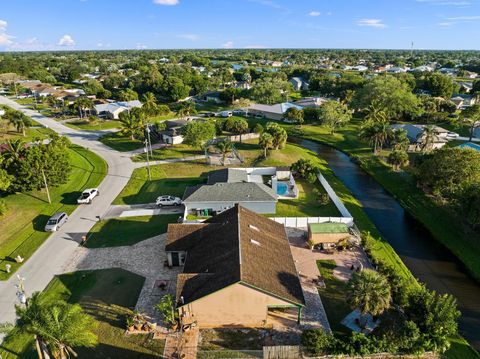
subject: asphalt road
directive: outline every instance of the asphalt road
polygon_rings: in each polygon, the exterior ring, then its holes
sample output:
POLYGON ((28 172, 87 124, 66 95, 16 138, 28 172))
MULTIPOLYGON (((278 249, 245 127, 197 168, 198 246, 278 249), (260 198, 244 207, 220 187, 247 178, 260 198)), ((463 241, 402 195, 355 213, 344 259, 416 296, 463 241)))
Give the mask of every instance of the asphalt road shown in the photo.
MULTIPOLYGON (((52 234, 24 265, 17 271, 18 275, 25 278, 25 287, 28 297, 33 292, 43 290, 55 275, 61 273, 67 262, 77 248, 82 236, 86 235, 96 221, 96 216, 104 216, 110 208, 110 205, 127 183, 134 169, 142 164, 135 164, 130 160, 129 155, 113 150, 97 141, 99 133, 75 130, 65 126, 50 118, 46 117, 35 111, 28 109, 5 97, 0 96, 0 103, 21 111, 39 123, 50 128, 59 134, 68 137, 73 143, 89 149, 104 159, 108 165, 108 173, 99 187, 101 195, 93 201, 91 205, 80 206, 70 215, 69 220, 58 232, 52 234)), ((19 282, 15 274, 9 280, 0 282, 0 322, 13 322, 15 318, 14 304, 18 302, 15 285, 19 282)))

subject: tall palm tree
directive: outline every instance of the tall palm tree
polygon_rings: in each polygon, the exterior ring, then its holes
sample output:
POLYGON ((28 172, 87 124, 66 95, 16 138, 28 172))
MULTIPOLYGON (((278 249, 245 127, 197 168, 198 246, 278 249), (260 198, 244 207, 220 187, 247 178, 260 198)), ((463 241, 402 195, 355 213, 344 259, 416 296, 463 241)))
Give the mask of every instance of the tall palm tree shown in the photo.
POLYGON ((142 108, 147 116, 155 116, 158 112, 158 106, 157 101, 154 94, 150 92, 148 92, 144 95, 143 100, 143 104, 142 108))
POLYGON ((129 111, 124 111, 119 115, 119 119, 121 128, 121 132, 126 135, 130 136, 131 140, 135 140, 135 136, 139 133, 142 127, 140 122, 138 118, 135 116, 129 111))
POLYGON ((80 118, 86 117, 87 116, 86 111, 91 109, 94 105, 92 100, 87 97, 79 97, 76 101, 75 99, 74 105, 78 110, 80 118))
POLYGON ((347 302, 355 309, 359 309, 362 315, 370 314, 376 316, 381 314, 390 307, 391 297, 391 289, 386 277, 373 270, 367 269, 360 272, 354 272, 348 283, 347 294, 347 302))
POLYGON ((16 162, 20 159, 22 152, 23 151, 25 147, 25 143, 23 140, 19 139, 10 139, 5 143, 7 143, 7 147, 5 153, 4 151, 4 156, 7 162, 11 163, 12 162, 16 162))
POLYGON ((15 326, 7 335, 14 336, 20 333, 26 333, 34 335, 39 358, 47 357, 50 353, 54 358, 63 359, 70 357, 70 354, 78 356, 73 347, 94 347, 97 343, 97 337, 92 331, 95 325, 94 319, 85 313, 81 307, 77 304, 72 305, 62 301, 57 301, 53 302, 46 299, 45 295, 37 292, 28 299, 25 307, 21 306, 16 306, 16 313, 18 318, 15 326))
POLYGON ((25 130, 32 126, 33 122, 30 118, 19 111, 9 111, 6 115, 6 117, 9 123, 16 128, 17 132, 21 133, 25 138, 26 132, 25 134, 25 130))
POLYGON ((260 135, 259 140, 259 145, 263 148, 264 152, 264 158, 268 157, 267 156, 267 150, 273 146, 274 140, 273 136, 269 133, 268 132, 264 132, 260 135))
POLYGON ((383 147, 393 135, 393 132, 388 121, 381 121, 375 122, 367 121, 362 127, 358 136, 362 139, 367 140, 374 150, 374 154, 377 154, 379 149, 383 148, 383 147))
POLYGON ((424 127, 424 131, 422 135, 422 145, 421 145, 423 153, 430 151, 432 148, 433 144, 437 138, 436 132, 434 126, 430 125, 424 127))
POLYGON ((232 142, 226 139, 216 143, 215 147, 219 150, 222 155, 222 161, 223 165, 225 163, 225 159, 228 154, 229 153, 233 151, 233 146, 232 142))
POLYGON ((372 101, 371 105, 366 109, 366 113, 365 120, 368 122, 372 122, 372 123, 388 121, 388 119, 386 113, 380 107, 378 101, 372 101))

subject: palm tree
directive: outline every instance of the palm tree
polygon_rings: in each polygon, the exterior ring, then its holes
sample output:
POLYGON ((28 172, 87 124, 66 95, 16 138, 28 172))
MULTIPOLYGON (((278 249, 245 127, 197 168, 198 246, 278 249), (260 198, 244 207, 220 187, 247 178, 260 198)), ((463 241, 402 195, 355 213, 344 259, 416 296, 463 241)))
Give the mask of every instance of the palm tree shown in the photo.
POLYGON ((462 111, 461 116, 463 120, 464 123, 470 127, 469 136, 469 140, 471 143, 476 128, 480 125, 480 104, 475 104, 472 106, 468 107, 464 110, 462 111))
POLYGON ((81 307, 77 304, 72 305, 62 301, 58 301, 52 302, 47 300, 43 294, 36 292, 28 299, 25 307, 21 306, 16 306, 16 313, 18 318, 15 327, 10 331, 9 336, 14 336, 19 333, 26 333, 34 335, 38 354, 40 359, 46 357, 50 354, 55 358, 62 359, 69 358, 71 353, 74 357, 78 356, 73 347, 94 347, 97 343, 97 337, 92 331, 95 325, 94 319, 85 313, 81 307))
POLYGON ((259 145, 263 148, 264 152, 264 158, 268 157, 267 156, 267 150, 273 146, 274 140, 273 136, 269 133, 268 132, 264 132, 260 135, 259 140, 259 145))
POLYGON ((388 121, 388 119, 386 113, 380 107, 378 101, 372 101, 371 105, 366 109, 366 113, 365 120, 368 122, 373 122, 371 123, 379 122, 388 121))
POLYGON ((381 314, 390 307, 391 297, 391 293, 390 286, 385 276, 384 276, 373 270, 366 269, 360 272, 354 272, 348 283, 347 301, 353 309, 359 309, 362 315, 370 314, 376 316, 381 314))
POLYGON ((126 135, 130 136, 131 140, 135 140, 135 136, 138 134, 142 127, 140 122, 138 118, 135 116, 129 111, 124 111, 119 115, 119 119, 121 128, 121 132, 126 135))
POLYGON ((78 109, 80 118, 86 117, 86 110, 87 110, 91 109, 94 105, 92 100, 87 97, 80 97, 74 102, 74 106, 78 109))
POLYGON ((383 121, 375 122, 367 121, 361 129, 359 135, 361 139, 367 140, 374 150, 374 154, 378 154, 378 149, 383 147, 393 135, 393 132, 388 122, 389 121, 383 121))
POLYGON ((148 92, 144 95, 143 100, 143 104, 142 108, 147 116, 155 116, 158 112, 158 106, 157 101, 154 94, 150 92, 148 92))
POLYGON ((388 159, 387 158, 388 162, 389 163, 393 166, 394 170, 398 170, 401 167, 407 166, 409 162, 409 158, 408 155, 405 151, 401 150, 394 150, 389 154, 388 159))
POLYGON ((84 312, 80 305, 76 304, 69 304, 65 302, 56 302, 50 305, 41 312, 41 321, 34 326, 35 331, 46 343, 49 350, 52 354, 54 358, 63 359, 70 357, 71 354, 76 357, 78 356, 73 347, 94 347, 97 343, 97 338, 92 330, 96 324, 93 318, 84 312))
POLYGON ((222 155, 222 161, 223 165, 225 163, 225 159, 228 154, 229 153, 233 151, 233 146, 232 142, 226 139, 216 143, 215 147, 219 150, 222 155))
POLYGON ((30 118, 19 111, 11 111, 6 114, 7 121, 16 128, 17 132, 21 133, 25 138, 25 130, 32 126, 33 122, 30 118))
POLYGON ((430 125, 424 127, 424 131, 422 135, 422 150, 424 153, 431 150, 433 144, 437 138, 436 132, 434 126, 430 125))
POLYGON ((23 140, 19 139, 9 139, 11 140, 7 140, 7 147, 5 153, 4 151, 4 156, 7 162, 16 162, 20 159, 22 151, 23 151, 25 147, 25 143, 23 140))

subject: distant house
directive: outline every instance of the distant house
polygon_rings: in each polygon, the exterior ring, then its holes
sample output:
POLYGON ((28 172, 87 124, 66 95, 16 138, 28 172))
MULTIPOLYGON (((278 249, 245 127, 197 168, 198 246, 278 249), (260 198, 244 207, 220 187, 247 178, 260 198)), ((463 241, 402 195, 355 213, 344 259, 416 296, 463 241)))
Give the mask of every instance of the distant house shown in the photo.
POLYGON ((471 106, 477 103, 477 97, 473 95, 465 94, 454 94, 450 100, 456 104, 457 109, 463 109, 467 107, 471 106))
POLYGON ((480 152, 480 144, 470 142, 466 142, 456 147, 467 149, 472 149, 480 152))
POLYGON ((119 102, 115 102, 103 104, 99 104, 94 106, 94 111, 96 115, 103 118, 112 119, 118 119, 120 114, 125 111, 129 110, 133 108, 138 108, 142 107, 142 103, 138 100, 132 100, 134 101, 119 102))
POLYGON ((342 241, 350 238, 349 228, 346 224, 342 223, 309 223, 308 226, 308 238, 311 243, 315 245, 319 245, 324 249, 335 245, 342 241))
POLYGON ((414 72, 432 72, 434 70, 433 67, 426 65, 422 65, 412 69, 411 71, 414 72))
POLYGON ((177 144, 181 144, 183 141, 183 137, 181 133, 182 128, 188 123, 188 119, 178 119, 176 120, 168 120, 164 121, 166 127, 165 130, 159 132, 160 137, 163 142, 173 145, 177 144))
POLYGON ((219 104, 224 102, 221 98, 220 96, 221 92, 217 91, 211 91, 199 96, 198 95, 196 99, 199 101, 204 102, 211 102, 219 104))
POLYGON ((277 104, 273 105, 259 104, 254 104, 249 107, 249 113, 255 116, 258 116, 273 120, 280 121, 284 119, 284 115, 286 111, 290 108, 296 108, 300 110, 302 107, 296 104, 288 102, 287 102, 277 104))
POLYGON ((309 84, 303 78, 299 77, 294 77, 289 80, 289 83, 293 84, 292 85, 294 90, 296 91, 307 90, 309 89, 309 84))
POLYGON ((322 104, 330 99, 323 97, 306 97, 301 99, 294 102, 294 104, 303 108, 317 108, 321 106, 322 104))
MULTIPOLYGON (((399 124, 395 124, 391 126, 393 130, 403 129, 407 132, 407 136, 410 142, 409 151, 419 151, 423 149, 425 144, 425 129, 426 125, 399 124)), ((434 130, 434 140, 431 146, 431 150, 443 147, 448 141, 447 137, 448 131, 438 126, 432 126, 434 130)))
POLYGON ((285 311, 290 311, 300 321, 305 301, 288 240, 284 226, 238 205, 200 224, 168 224, 166 248, 168 264, 172 266, 183 266, 183 272, 177 276, 176 295, 176 306, 182 325, 196 323, 200 328, 217 327, 271 327, 272 312, 281 308, 285 311))
POLYGON ((404 73, 408 70, 405 68, 401 67, 397 67, 393 66, 395 67, 391 67, 388 69, 387 70, 388 73, 392 73, 396 74, 400 73, 404 73))
POLYGON ((471 82, 458 82, 458 84, 460 88, 460 90, 466 93, 470 93, 473 88, 473 83, 471 82))

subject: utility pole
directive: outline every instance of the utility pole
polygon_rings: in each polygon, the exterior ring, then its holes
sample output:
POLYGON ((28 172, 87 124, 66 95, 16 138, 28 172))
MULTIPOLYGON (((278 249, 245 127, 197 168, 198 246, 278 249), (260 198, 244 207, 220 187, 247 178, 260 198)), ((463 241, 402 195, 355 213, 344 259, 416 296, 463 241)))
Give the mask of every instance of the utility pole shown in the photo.
POLYGON ((153 159, 153 152, 151 142, 150 132, 151 132, 149 125, 148 123, 146 126, 147 137, 148 143, 148 147, 150 151, 150 155, 152 156, 153 159))
POLYGON ((43 168, 42 169, 42 174, 45 187, 48 199, 49 204, 51 204, 51 200, 49 191, 47 182, 45 174, 43 168))
POLYGON ((149 182, 151 179, 151 175, 149 159, 148 141, 146 138, 145 141, 145 148, 147 163, 147 168, 149 182))

